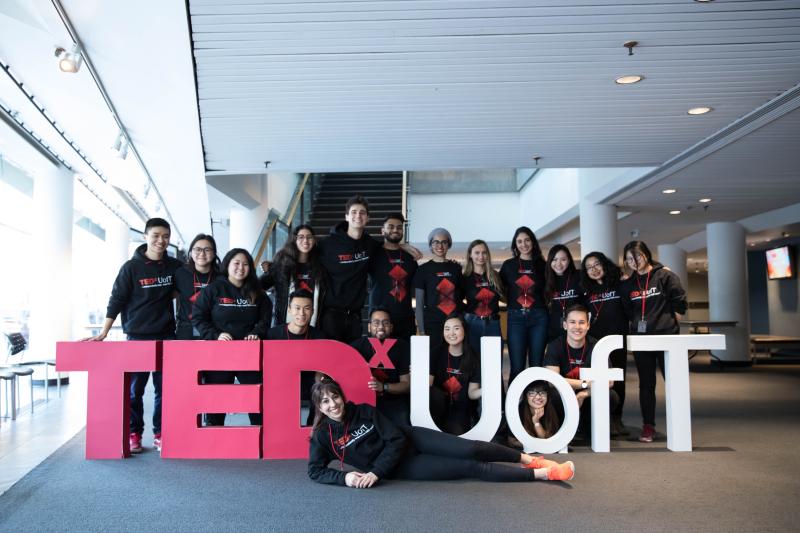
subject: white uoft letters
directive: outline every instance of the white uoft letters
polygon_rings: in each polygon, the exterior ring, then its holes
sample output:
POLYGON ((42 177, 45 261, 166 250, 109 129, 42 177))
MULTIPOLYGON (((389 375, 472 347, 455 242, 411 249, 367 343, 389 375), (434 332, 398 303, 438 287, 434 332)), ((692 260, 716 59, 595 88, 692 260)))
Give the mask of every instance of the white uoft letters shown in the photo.
MULTIPOLYGON (((545 368, 531 367, 520 373, 510 385, 506 400, 506 417, 510 430, 522 444, 526 453, 554 453, 565 450, 577 431, 579 415, 578 403, 572 388, 560 375, 545 368), (564 405, 565 417, 559 430, 549 439, 539 439, 527 434, 519 417, 518 405, 523 391, 528 384, 539 379, 549 381, 560 394, 564 405)), ((667 430, 667 448, 673 451, 692 451, 688 351, 693 350, 725 349, 725 335, 640 335, 627 337, 627 348, 632 351, 665 352, 665 375, 667 430)), ((622 335, 611 335, 599 340, 593 350, 591 367, 580 369, 580 378, 591 383, 592 413, 592 432, 591 447, 596 452, 610 452, 608 381, 622 381, 622 369, 609 368, 609 355, 613 350, 622 348, 622 335)), ((499 427, 501 420, 501 346, 499 337, 482 337, 481 342, 481 418, 473 428, 461 436, 468 439, 490 441, 499 427)), ((411 425, 439 430, 429 413, 429 337, 415 335, 411 340, 411 425)))

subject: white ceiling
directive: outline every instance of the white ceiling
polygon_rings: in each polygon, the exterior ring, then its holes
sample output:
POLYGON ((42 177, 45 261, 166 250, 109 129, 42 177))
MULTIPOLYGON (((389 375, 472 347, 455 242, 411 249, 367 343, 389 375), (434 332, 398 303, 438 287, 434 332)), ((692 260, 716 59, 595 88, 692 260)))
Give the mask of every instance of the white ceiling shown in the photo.
POLYGON ((796 84, 800 79, 800 1, 724 1, 700 3, 689 0, 578 1, 569 3, 555 0, 350 1, 189 0, 203 135, 207 169, 245 172, 263 169, 263 161, 271 160, 270 168, 299 171, 408 170, 529 167, 532 155, 542 155, 542 167, 649 166, 659 164, 796 84), (630 86, 615 85, 617 75, 644 74, 644 82, 630 86), (711 105, 716 111, 704 116, 687 116, 686 110, 697 105, 711 105), (641 42, 631 57, 621 45, 632 38, 641 42))

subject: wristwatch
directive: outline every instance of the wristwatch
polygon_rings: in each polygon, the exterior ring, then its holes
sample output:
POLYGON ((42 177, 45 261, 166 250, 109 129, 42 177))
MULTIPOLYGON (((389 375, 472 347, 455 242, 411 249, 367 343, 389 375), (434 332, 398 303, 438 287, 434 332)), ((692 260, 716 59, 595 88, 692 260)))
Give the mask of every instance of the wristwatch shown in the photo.
POLYGON ((589 382, 585 380, 582 380, 581 383, 581 388, 583 389, 587 389, 589 385, 589 382))
POLYGON ((388 383, 384 382, 382 386, 382 389, 383 393, 388 393, 388 383))

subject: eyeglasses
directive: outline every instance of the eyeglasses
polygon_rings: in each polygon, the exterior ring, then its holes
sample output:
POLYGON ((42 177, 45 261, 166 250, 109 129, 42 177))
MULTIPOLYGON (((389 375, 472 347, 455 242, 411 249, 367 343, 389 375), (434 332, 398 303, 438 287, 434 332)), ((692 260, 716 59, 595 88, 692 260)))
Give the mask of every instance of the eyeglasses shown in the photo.
POLYGON ((377 320, 371 320, 370 323, 373 327, 378 327, 380 326, 387 327, 392 324, 390 320, 379 320, 375 319, 377 320))
POLYGON ((600 262, 596 262, 592 264, 586 264, 585 266, 586 270, 598 270, 602 269, 602 265, 600 262))
POLYGON ((643 259, 646 257, 642 254, 631 254, 626 257, 626 262, 629 263, 636 263, 640 260, 638 259, 643 259))
POLYGON ((297 235, 295 240, 302 241, 311 241, 315 239, 314 235, 297 235))
POLYGON ((548 394, 547 391, 528 391, 527 394, 528 397, 534 398, 538 396, 541 397, 547 397, 548 394))
POLYGON ((214 252, 213 248, 207 247, 206 248, 194 247, 191 251, 196 254, 208 254, 214 252))
POLYGON ((443 246, 449 246, 449 241, 445 240, 432 240, 430 244, 432 246, 430 247, 443 246))

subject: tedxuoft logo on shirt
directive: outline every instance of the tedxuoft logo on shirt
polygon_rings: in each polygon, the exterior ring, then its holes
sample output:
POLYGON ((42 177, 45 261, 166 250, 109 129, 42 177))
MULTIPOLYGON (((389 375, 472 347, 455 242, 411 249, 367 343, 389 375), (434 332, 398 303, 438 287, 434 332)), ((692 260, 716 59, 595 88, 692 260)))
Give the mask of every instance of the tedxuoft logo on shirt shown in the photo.
POLYGON ((616 290, 611 290, 600 293, 590 295, 590 302, 594 304, 611 300, 620 299, 616 292, 616 290))
POLYGON ((364 423, 360 427, 354 430, 349 433, 344 435, 335 441, 334 444, 341 449, 349 446, 357 441, 365 435, 369 433, 374 429, 374 425, 367 427, 364 423))
MULTIPOLYGON (((646 299, 661 295, 661 291, 656 287, 652 287, 647 289, 646 294, 644 297, 646 299)), ((642 295, 645 291, 635 290, 630 293, 630 300, 642 300, 642 295)))
POLYGON ((143 278, 138 280, 140 287, 145 288, 152 288, 163 287, 172 285, 172 275, 161 277, 143 278))
POLYGON ((237 299, 225 297, 218 297, 218 303, 220 306, 233 307, 255 307, 255 304, 251 303, 248 299, 237 299))
POLYGON ((576 289, 569 289, 561 292, 560 293, 557 291, 553 293, 553 300, 571 299, 577 297, 576 289))
POLYGON ((338 259, 340 264, 346 264, 350 263, 361 262, 369 260, 369 252, 364 251, 353 254, 339 254, 338 259))

